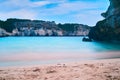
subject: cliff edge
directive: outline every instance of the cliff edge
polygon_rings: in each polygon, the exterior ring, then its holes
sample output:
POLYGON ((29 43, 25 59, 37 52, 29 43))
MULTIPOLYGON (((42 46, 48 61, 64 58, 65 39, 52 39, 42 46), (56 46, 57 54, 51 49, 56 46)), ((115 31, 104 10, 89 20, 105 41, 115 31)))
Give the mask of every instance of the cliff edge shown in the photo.
POLYGON ((101 21, 98 22, 95 27, 91 28, 91 29, 88 36, 89 36, 89 38, 94 40, 101 41, 119 41, 120 39, 120 0, 108 0, 110 1, 110 5, 107 11, 106 12, 101 14, 105 19, 101 21))

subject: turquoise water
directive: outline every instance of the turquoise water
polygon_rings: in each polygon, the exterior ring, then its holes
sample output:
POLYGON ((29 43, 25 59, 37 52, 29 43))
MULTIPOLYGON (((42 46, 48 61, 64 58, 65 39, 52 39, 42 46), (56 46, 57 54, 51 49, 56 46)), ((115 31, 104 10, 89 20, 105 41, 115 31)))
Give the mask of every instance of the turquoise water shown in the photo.
POLYGON ((5 38, 0 38, 0 66, 12 66, 29 65, 35 65, 44 64, 64 62, 85 60, 91 59, 108 58, 113 58, 120 57, 120 45, 118 44, 107 43, 93 42, 82 42, 82 37, 7 37, 5 38))

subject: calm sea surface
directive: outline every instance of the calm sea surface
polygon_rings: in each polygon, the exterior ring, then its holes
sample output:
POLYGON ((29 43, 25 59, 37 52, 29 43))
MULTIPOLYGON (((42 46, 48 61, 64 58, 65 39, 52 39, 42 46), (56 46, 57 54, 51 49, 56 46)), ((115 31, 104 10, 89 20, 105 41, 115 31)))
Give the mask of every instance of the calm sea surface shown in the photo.
POLYGON ((17 66, 32 65, 47 64, 56 63, 69 62, 73 61, 73 62, 77 61, 93 59, 110 58, 119 58, 120 56, 120 44, 105 43, 95 42, 82 42, 82 37, 7 37, 5 38, 0 38, 0 67, 7 66, 17 66))

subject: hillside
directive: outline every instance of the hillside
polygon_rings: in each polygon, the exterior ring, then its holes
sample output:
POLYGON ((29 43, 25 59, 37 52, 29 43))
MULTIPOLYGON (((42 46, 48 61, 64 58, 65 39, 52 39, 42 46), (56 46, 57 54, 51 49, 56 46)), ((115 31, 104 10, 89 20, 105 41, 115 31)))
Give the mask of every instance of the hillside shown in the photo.
POLYGON ((88 35, 90 29, 89 26, 80 24, 73 24, 69 23, 63 24, 57 24, 53 21, 49 22, 51 21, 34 20, 22 19, 14 19, 10 18, 12 19, 8 19, 5 21, 0 21, 0 28, 1 28, 0 32, 0 36, 79 36, 88 35), (8 33, 10 34, 5 34, 8 33))

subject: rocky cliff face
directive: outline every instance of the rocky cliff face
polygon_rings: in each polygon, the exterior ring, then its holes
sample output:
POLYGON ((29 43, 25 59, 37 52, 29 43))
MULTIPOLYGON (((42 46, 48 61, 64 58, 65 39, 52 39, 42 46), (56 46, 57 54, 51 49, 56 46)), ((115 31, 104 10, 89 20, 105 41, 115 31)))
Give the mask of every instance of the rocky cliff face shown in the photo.
POLYGON ((58 25, 55 24, 55 22, 43 21, 22 21, 18 22, 19 21, 15 22, 14 23, 14 27, 15 27, 12 31, 13 37, 14 35, 17 36, 56 36, 54 35, 58 36, 62 36, 63 34, 62 35, 62 30, 56 26, 58 25))
POLYGON ((106 25, 107 25, 111 27, 115 27, 120 26, 120 0, 108 0, 110 1, 110 5, 107 11, 108 12, 102 13, 103 18, 104 16, 106 20, 106 25))
POLYGON ((80 24, 59 24, 61 25, 56 24, 53 20, 52 22, 48 21, 34 20, 33 21, 29 20, 15 19, 7 19, 7 21, 3 22, 5 21, 1 21, 0 24, 1 29, 0 32, 0 36, 79 36, 88 35, 89 31, 89 26, 80 24), (7 33, 9 32, 10 34, 7 33))
POLYGON ((110 5, 107 11, 106 12, 101 14, 105 19, 101 21, 98 22, 95 27, 92 28, 89 34, 89 38, 93 39, 94 40, 105 41, 109 41, 118 40, 116 41, 120 40, 120 0, 108 0, 110 1, 110 5))
POLYGON ((12 35, 12 34, 5 31, 4 29, 0 28, 0 37, 3 37, 12 35))

